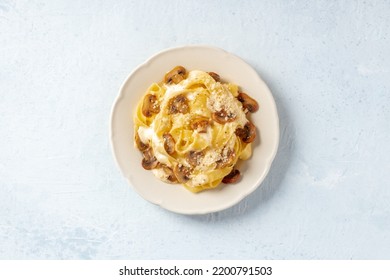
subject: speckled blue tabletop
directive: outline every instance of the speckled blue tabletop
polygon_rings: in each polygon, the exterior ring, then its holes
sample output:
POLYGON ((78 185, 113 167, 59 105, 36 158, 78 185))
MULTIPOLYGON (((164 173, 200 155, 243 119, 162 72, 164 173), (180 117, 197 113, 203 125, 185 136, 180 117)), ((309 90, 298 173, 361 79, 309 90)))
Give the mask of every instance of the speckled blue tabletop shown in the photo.
POLYGON ((64 1, 20 1, 0 0, 0 259, 7 259, 268 259, 390 259, 390 1, 64 1), (115 164, 110 149, 108 133, 110 110, 122 82, 131 71, 150 56, 163 49, 188 44, 206 44, 220 47, 241 57, 251 64, 266 81, 274 95, 280 115, 281 139, 279 150, 269 175, 258 190, 239 204, 222 212, 200 216, 185 216, 171 213, 145 201, 128 186, 115 164))

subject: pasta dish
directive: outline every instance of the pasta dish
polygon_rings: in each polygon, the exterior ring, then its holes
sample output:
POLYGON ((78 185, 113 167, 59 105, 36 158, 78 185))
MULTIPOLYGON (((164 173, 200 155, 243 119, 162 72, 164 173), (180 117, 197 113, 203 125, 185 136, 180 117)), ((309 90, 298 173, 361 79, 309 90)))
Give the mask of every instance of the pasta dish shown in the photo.
POLYGON ((143 154, 142 165, 144 169, 151 170, 156 177, 165 182, 174 184, 178 183, 183 185, 192 192, 196 192, 217 187, 221 183, 233 183, 238 181, 241 175, 235 164, 240 160, 246 160, 252 155, 252 144, 256 136, 256 128, 249 118, 250 113, 256 112, 259 107, 257 102, 245 93, 240 91, 237 85, 223 81, 217 73, 196 70, 188 71, 183 66, 177 66, 166 74, 163 80, 159 83, 154 83, 149 87, 137 106, 134 117, 135 129, 135 145, 143 154))

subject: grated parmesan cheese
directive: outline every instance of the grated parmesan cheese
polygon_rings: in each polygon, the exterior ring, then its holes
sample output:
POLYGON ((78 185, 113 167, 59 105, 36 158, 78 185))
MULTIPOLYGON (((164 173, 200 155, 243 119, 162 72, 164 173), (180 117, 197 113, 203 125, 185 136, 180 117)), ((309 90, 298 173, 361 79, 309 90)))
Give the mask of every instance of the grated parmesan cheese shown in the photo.
POLYGON ((223 85, 219 85, 221 86, 212 91, 209 98, 207 102, 207 107, 213 112, 218 112, 223 110, 227 113, 225 119, 227 120, 229 116, 233 116, 238 118, 234 121, 239 125, 244 126, 248 121, 245 114, 242 109, 242 104, 232 95, 227 86, 223 85))
POLYGON ((192 178, 192 182, 193 186, 199 186, 203 185, 208 182, 208 176, 204 174, 199 174, 197 175, 192 178))

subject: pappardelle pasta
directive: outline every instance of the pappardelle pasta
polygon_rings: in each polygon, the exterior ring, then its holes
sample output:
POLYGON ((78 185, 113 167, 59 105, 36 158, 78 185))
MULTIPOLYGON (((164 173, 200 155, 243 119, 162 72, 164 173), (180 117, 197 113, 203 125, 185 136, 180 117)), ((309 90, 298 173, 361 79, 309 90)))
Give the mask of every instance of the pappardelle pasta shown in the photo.
POLYGON ((217 73, 195 70, 187 72, 183 66, 177 66, 165 75, 164 80, 159 83, 154 83, 150 86, 137 106, 134 118, 135 125, 134 138, 135 145, 143 154, 142 166, 147 170, 151 170, 157 178, 168 183, 180 183, 192 192, 196 192, 217 187, 221 183, 233 183, 239 181, 240 173, 236 168, 237 160, 246 160, 251 156, 252 152, 251 144, 256 136, 256 128, 248 118, 249 113, 256 112, 259 107, 257 102, 246 94, 239 91, 238 85, 223 82, 217 73))

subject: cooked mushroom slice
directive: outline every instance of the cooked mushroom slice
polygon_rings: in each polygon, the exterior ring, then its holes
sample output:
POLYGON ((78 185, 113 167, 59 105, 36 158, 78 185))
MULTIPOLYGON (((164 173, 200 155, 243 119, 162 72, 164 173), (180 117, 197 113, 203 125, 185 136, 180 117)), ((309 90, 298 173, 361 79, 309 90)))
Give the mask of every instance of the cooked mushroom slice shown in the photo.
POLYGON ((164 78, 164 82, 168 84, 174 83, 176 84, 180 82, 184 79, 186 74, 186 70, 184 67, 180 66, 177 66, 167 73, 166 74, 164 78))
POLYGON ((259 108, 257 101, 252 98, 245 93, 241 92, 240 91, 237 97, 237 98, 242 104, 244 109, 246 109, 250 112, 252 113, 257 111, 259 108))
POLYGON ((171 134, 167 133, 165 133, 163 134, 164 144, 164 148, 169 155, 172 155, 175 151, 175 141, 171 134))
POLYGON ((241 138, 241 140, 245 143, 249 143, 253 142, 256 136, 256 128, 251 122, 247 122, 244 127, 245 128, 237 128, 235 132, 236 135, 241 138))
POLYGON ((199 166, 201 162, 203 157, 204 157, 204 152, 202 151, 190 151, 187 155, 187 160, 190 165, 194 167, 199 166))
POLYGON ((231 165, 234 161, 236 156, 235 151, 231 149, 225 148, 222 153, 221 155, 221 159, 220 159, 216 161, 217 167, 221 169, 227 167, 225 166, 231 165))
POLYGON ((226 124, 224 123, 232 122, 237 118, 236 114, 230 112, 229 114, 225 109, 222 109, 222 110, 215 112, 212 115, 212 119, 221 124, 226 124))
POLYGON ((170 100, 168 106, 168 110, 169 114, 183 113, 184 114, 188 112, 189 111, 189 107, 187 98, 182 94, 180 94, 170 100))
POLYGON ((144 99, 143 101, 142 110, 143 115, 147 117, 151 117, 153 114, 157 114, 160 110, 160 108, 156 96, 151 94, 147 94, 144 99))
POLYGON ((226 184, 233 183, 237 182, 239 180, 240 176, 240 171, 237 169, 233 169, 231 172, 222 179, 222 182, 226 184))
POLYGON ((139 137, 139 135, 137 132, 135 135, 135 140, 137 147, 140 151, 144 151, 150 146, 147 144, 143 143, 139 137))
POLYGON ((172 183, 176 183, 177 181, 177 179, 172 169, 166 165, 162 165, 162 168, 164 172, 167 176, 167 180, 172 183))
POLYGON ((206 72, 217 82, 221 81, 220 80, 220 77, 217 73, 213 72, 206 72))
POLYGON ((191 123, 191 128, 199 133, 206 133, 209 125, 209 120, 207 117, 203 117, 202 116, 195 118, 191 123))
POLYGON ((142 161, 142 165, 144 169, 149 170, 156 168, 158 164, 158 162, 156 158, 153 153, 153 151, 151 147, 150 147, 144 151, 143 152, 143 157, 144 157, 142 161))
POLYGON ((185 167, 185 166, 181 164, 176 164, 173 170, 174 174, 179 182, 181 183, 185 183, 191 178, 189 178, 191 170, 189 169, 191 168, 185 167))

